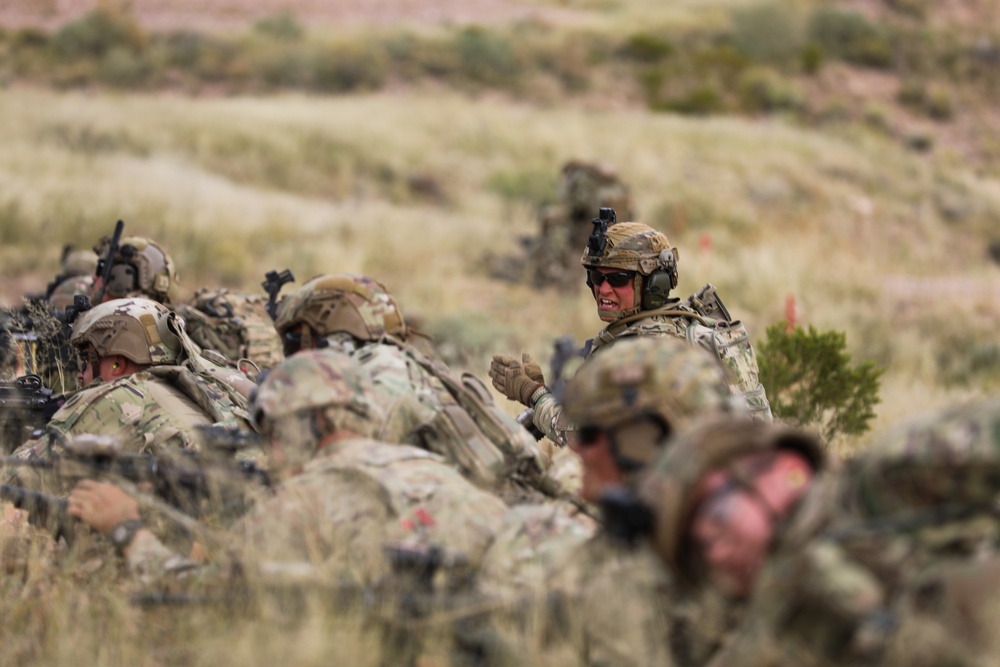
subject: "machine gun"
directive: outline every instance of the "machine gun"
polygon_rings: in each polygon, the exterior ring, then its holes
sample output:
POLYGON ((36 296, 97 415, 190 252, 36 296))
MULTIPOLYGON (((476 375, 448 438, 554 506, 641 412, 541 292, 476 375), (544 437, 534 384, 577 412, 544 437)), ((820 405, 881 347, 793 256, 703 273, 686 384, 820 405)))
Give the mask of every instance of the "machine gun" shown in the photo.
POLYGON ((10 381, 0 381, 0 446, 4 451, 11 452, 30 437, 36 431, 44 427, 63 403, 64 397, 56 394, 50 389, 44 386, 41 378, 37 375, 29 374, 10 381))
POLYGON ((294 282, 295 278, 290 269, 286 269, 280 272, 272 270, 265 274, 265 280, 261 285, 269 297, 266 309, 272 320, 276 319, 277 315, 277 297, 283 285, 294 282))

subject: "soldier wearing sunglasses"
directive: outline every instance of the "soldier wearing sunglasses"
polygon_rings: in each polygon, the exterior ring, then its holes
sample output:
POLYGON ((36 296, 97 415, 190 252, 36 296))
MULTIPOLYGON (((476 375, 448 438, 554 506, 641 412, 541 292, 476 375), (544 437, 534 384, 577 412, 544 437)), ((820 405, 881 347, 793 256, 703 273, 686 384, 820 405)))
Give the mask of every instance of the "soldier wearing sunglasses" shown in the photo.
MULTIPOLYGON (((703 348, 716 359, 724 372, 732 393, 743 397, 755 419, 771 422, 771 413, 764 389, 759 382, 757 361, 744 324, 731 317, 710 284, 686 300, 670 296, 678 281, 678 252, 661 232, 641 223, 629 222, 616 223, 614 210, 605 208, 593 222, 595 227, 580 262, 586 268, 586 283, 595 300, 599 318, 608 324, 583 348, 587 360, 621 339, 637 336, 678 338, 703 348)), ((559 401, 547 387, 540 366, 525 354, 520 360, 507 355, 494 355, 489 373, 494 387, 511 400, 515 400, 534 410, 533 422, 539 431, 561 446, 566 444, 568 424, 559 401)))

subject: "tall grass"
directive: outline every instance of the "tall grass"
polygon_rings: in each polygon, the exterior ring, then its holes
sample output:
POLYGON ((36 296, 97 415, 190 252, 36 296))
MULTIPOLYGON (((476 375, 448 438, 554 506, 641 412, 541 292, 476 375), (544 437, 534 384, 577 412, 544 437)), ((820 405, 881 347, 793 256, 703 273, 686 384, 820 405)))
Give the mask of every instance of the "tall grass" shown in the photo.
POLYGON ((491 261, 519 252, 519 237, 534 233, 534 208, 566 158, 602 159, 616 165, 635 193, 640 220, 663 229, 681 251, 681 293, 689 293, 708 280, 718 285, 727 304, 757 334, 783 317, 786 295, 796 296, 800 321, 846 331, 852 354, 889 365, 881 414, 897 416, 913 399, 893 395, 912 379, 934 396, 984 385, 988 368, 964 367, 952 358, 956 341, 989 354, 990 327, 970 318, 996 317, 996 301, 933 297, 894 293, 905 278, 968 276, 973 290, 987 291, 1000 276, 985 254, 1000 215, 1000 190, 995 182, 942 160, 918 156, 870 135, 820 135, 780 123, 725 119, 697 120, 637 112, 488 104, 449 94, 378 94, 332 99, 298 96, 191 100, 170 95, 95 96, 20 90, 0 93, 4 151, 0 158, 0 249, 6 274, 34 273, 39 286, 56 270, 55 259, 64 241, 88 246, 122 217, 128 232, 156 237, 175 255, 185 292, 216 283, 255 289, 266 269, 290 266, 301 281, 321 271, 367 272, 386 282, 407 309, 440 335, 473 344, 469 367, 482 374, 492 350, 482 331, 495 331, 497 349, 523 349, 545 359, 555 337, 568 333, 582 341, 600 327, 584 287, 572 298, 491 278, 491 261), (430 184, 442 196, 429 199, 415 183, 430 184))

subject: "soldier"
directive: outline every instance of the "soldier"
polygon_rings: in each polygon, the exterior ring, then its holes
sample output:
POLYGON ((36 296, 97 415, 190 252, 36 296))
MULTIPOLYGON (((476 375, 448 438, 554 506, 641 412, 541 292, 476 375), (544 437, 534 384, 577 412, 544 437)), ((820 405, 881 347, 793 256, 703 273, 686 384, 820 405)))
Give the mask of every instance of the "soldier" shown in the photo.
POLYGON ((506 488, 509 500, 516 500, 516 494, 529 494, 530 487, 516 484, 508 473, 541 474, 546 461, 531 436, 496 406, 487 388, 470 374, 457 378, 443 362, 419 350, 396 302, 383 285, 370 278, 348 273, 317 276, 286 296, 279 305, 275 325, 284 342, 286 355, 321 347, 338 350, 353 357, 370 377, 387 415, 387 425, 377 434, 383 440, 414 445, 444 456, 476 484, 486 489, 506 488))
POLYGON ((593 211, 603 207, 618 209, 624 219, 631 220, 635 217, 628 186, 623 183, 611 165, 571 160, 562 168, 558 186, 559 203, 544 208, 539 215, 540 234, 531 247, 527 265, 533 270, 532 282, 539 287, 554 286, 564 291, 575 289, 576 283, 572 276, 579 249, 584 245, 591 230, 589 223, 593 211))
MULTIPOLYGON (((121 239, 118 249, 110 260, 111 268, 107 285, 103 287, 102 300, 138 296, 164 304, 185 318, 188 336, 203 349, 221 354, 220 364, 237 364, 247 358, 259 369, 270 368, 282 359, 281 345, 265 307, 266 299, 263 295, 249 294, 233 290, 203 288, 196 292, 190 304, 180 303, 179 284, 174 261, 161 245, 145 237, 133 236, 121 239)), ((103 236, 93 250, 106 260, 112 240, 103 236)), ((95 290, 95 297, 102 292, 99 284, 95 290)))
POLYGON ((80 353, 86 364, 80 378, 83 389, 73 394, 55 414, 47 427, 48 437, 25 443, 18 451, 19 456, 37 456, 59 443, 51 443, 49 437, 59 439, 78 433, 116 435, 126 452, 155 452, 174 449, 197 449, 198 443, 195 427, 215 423, 236 428, 251 428, 244 398, 207 374, 199 372, 190 362, 181 321, 163 305, 144 299, 120 299, 101 304, 83 314, 74 325, 70 342, 80 353))
MULTIPOLYGON (((1000 486, 1000 403, 996 399, 952 408, 902 425, 874 443, 835 476, 815 439, 805 433, 752 422, 724 421, 708 424, 679 439, 664 456, 642 492, 655 511, 653 547, 688 591, 712 586, 742 608, 733 634, 707 661, 714 667, 730 665, 955 664, 989 664, 1000 582, 1000 559, 995 552, 1000 528, 994 509, 1000 486)), ((683 656, 684 665, 705 663, 708 652, 683 656)))
POLYGON ((79 295, 90 297, 93 293, 94 279, 98 261, 96 253, 90 250, 78 250, 68 243, 64 248, 61 261, 62 271, 46 289, 46 298, 53 308, 60 311, 73 304, 75 297, 79 295))
MULTIPOLYGON (((771 415, 764 388, 759 383, 757 361, 746 330, 740 321, 732 319, 710 284, 684 302, 668 294, 677 284, 677 251, 663 234, 645 225, 625 222, 609 225, 616 218, 613 210, 603 209, 580 262, 587 270, 587 284, 593 294, 600 318, 609 324, 585 346, 587 360, 620 339, 634 336, 679 338, 702 347, 718 361, 726 375, 732 393, 743 397, 755 418, 770 422, 771 415)), ((541 432, 558 444, 565 445, 567 428, 561 405, 547 386, 539 365, 525 354, 520 361, 507 355, 494 355, 489 373, 495 388, 511 400, 515 400, 534 410, 533 422, 541 432)))
MULTIPOLYGON (((247 564, 274 573, 300 571, 304 565, 315 581, 335 581, 374 584, 392 571, 386 545, 404 545, 415 552, 435 548, 459 569, 476 567, 507 510, 501 500, 472 486, 438 456, 418 448, 383 443, 370 439, 384 419, 369 378, 350 357, 332 350, 300 352, 276 367, 264 381, 253 405, 255 417, 272 446, 272 470, 281 481, 272 498, 264 499, 227 534, 231 549, 247 564)), ((135 501, 111 485, 85 481, 71 493, 69 511, 99 531, 112 536, 132 568, 149 576, 192 565, 165 547, 141 522, 135 501)))
MULTIPOLYGON (((732 397, 718 365, 709 357, 677 340, 627 339, 583 366, 567 385, 565 403, 568 416, 578 425, 569 443, 583 463, 583 499, 595 502, 612 487, 636 488, 641 472, 653 463, 676 436, 685 432, 699 418, 742 411, 744 407, 732 397)), ((552 527, 540 531, 538 519, 512 523, 510 514, 484 564, 484 575, 491 589, 507 590, 513 585, 549 585, 565 602, 576 628, 569 632, 584 665, 668 664, 665 620, 670 604, 670 584, 648 544, 629 549, 603 529, 590 540, 553 520, 552 527)))

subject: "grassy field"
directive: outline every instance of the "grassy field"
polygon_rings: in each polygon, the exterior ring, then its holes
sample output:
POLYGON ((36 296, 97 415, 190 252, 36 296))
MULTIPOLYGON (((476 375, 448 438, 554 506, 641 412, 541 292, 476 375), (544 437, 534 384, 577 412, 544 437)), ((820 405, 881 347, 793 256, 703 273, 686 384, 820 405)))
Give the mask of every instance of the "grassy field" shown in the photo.
MULTIPOLYGON (((602 160, 616 167, 633 192, 640 221, 660 228, 679 249, 682 296, 711 281, 757 341, 794 298, 799 325, 844 331, 853 357, 885 368, 874 433, 907 416, 996 390, 1000 377, 1000 266, 1000 191, 987 114, 976 120, 991 92, 969 97, 974 72, 952 87, 939 88, 951 75, 935 60, 899 94, 900 72, 859 68, 848 49, 818 75, 802 74, 798 56, 757 68, 774 53, 734 52, 775 5, 744 0, 683 0, 651 6, 646 0, 549 0, 553 21, 456 32, 442 26, 380 33, 387 42, 356 50, 374 34, 352 28, 341 41, 312 31, 300 43, 281 20, 215 41, 152 39, 127 24, 118 48, 89 53, 87 31, 50 37, 30 30, 0 35, 0 141, 0 300, 9 305, 51 280, 64 242, 88 247, 123 218, 127 233, 150 236, 167 246, 179 268, 184 293, 220 284, 257 291, 266 270, 290 267, 301 283, 319 272, 369 273, 389 286, 409 315, 441 342, 457 364, 484 377, 491 353, 525 351, 546 359, 556 338, 569 333, 581 342, 601 327, 580 272, 580 290, 570 295, 496 278, 492 268, 521 252, 520 238, 535 234, 538 206, 555 199, 558 171, 567 159, 602 160), (340 96, 312 95, 316 80, 287 84, 281 68, 308 66, 321 73, 315 54, 346 54, 363 63, 379 52, 375 70, 326 71, 340 96), (703 75, 725 96, 711 113, 670 113, 671 75, 690 83, 703 75), (762 81, 772 103, 791 90, 809 103, 742 116, 745 81, 762 81), (411 46, 417 60, 378 60, 411 46), (510 61, 513 34, 528 46, 510 61), (512 62, 528 69, 494 80, 512 62), (555 54, 550 72, 532 70, 555 54), (187 65, 168 60, 194 54, 187 65)), ((201 606, 144 610, 129 605, 115 565, 67 553, 71 568, 54 567, 43 540, 27 558, 9 526, 0 532, 5 577, 0 582, 0 667, 7 664, 187 665, 192 664, 392 664, 368 615, 312 608, 292 621, 280 605, 227 610, 201 606)), ((900 0, 890 4, 903 29, 918 30, 929 2, 900 0)), ((879 18, 888 4, 860 1, 793 3, 799 13, 836 5, 879 18)), ((941 2, 936 29, 964 21, 974 3, 941 2)), ((448 664, 434 644, 423 667, 448 664)), ((545 664, 574 664, 572 657, 545 655, 545 664)), ((836 443, 845 452, 864 446, 861 440, 836 443)), ((943 38, 936 53, 946 60, 952 43, 943 38)))
POLYGON ((518 237, 534 233, 536 205, 553 198, 558 169, 567 158, 603 159, 618 168, 635 193, 640 220, 664 230, 681 251, 681 293, 712 281, 755 336, 783 317, 787 295, 795 296, 800 324, 846 331, 852 354, 888 367, 878 425, 960 396, 990 388, 1000 372, 1000 349, 996 341, 998 270, 986 253, 1000 222, 1000 186, 953 163, 909 151, 869 133, 815 133, 772 120, 696 119, 632 110, 533 107, 448 94, 377 94, 335 98, 303 97, 193 99, 170 95, 94 95, 19 89, 0 92, 0 138, 6 147, 0 159, 0 239, 6 275, 33 277, 37 288, 50 276, 63 241, 87 245, 124 218, 127 232, 159 238, 175 255, 186 291, 217 284, 255 289, 265 270, 289 266, 302 281, 319 272, 350 271, 370 274, 385 282, 428 330, 471 350, 467 365, 483 374, 490 352, 523 349, 545 358, 555 337, 569 333, 581 341, 600 328, 586 289, 571 297, 494 279, 489 269, 496 258, 519 253, 518 237))

